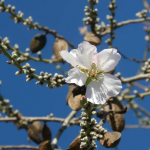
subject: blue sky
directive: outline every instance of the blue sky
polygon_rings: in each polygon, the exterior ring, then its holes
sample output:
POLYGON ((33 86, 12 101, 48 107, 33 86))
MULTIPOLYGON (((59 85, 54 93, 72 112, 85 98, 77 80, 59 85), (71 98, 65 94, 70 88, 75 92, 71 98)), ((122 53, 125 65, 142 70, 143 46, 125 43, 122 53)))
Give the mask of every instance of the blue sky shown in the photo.
MULTIPOLYGON (((12 104, 14 109, 18 109, 24 116, 46 116, 53 112, 55 117, 60 117, 65 118, 71 110, 66 104, 66 97, 68 90, 68 85, 63 86, 65 87, 55 88, 52 90, 44 86, 35 85, 35 79, 28 83, 25 80, 25 75, 17 76, 14 73, 18 70, 15 66, 11 66, 6 63, 7 59, 4 55, 0 55, 0 80, 2 80, 2 86, 0 87, 0 91, 5 99, 10 99, 10 104, 12 104)), ((78 28, 83 26, 82 19, 85 17, 83 9, 88 4, 87 0, 53 0, 49 1, 33 0, 29 2, 25 0, 17 1, 19 0, 6 0, 6 5, 10 4, 16 6, 16 11, 22 10, 25 19, 32 15, 33 20, 41 25, 49 27, 50 29, 54 29, 77 47, 83 40, 83 36, 79 32, 78 28)), ((143 54, 146 48, 146 41, 143 39, 146 34, 142 27, 145 26, 141 23, 129 25, 120 28, 115 31, 117 38, 113 41, 113 46, 118 48, 123 53, 129 57, 134 58, 141 59, 143 58, 143 54)), ((2 38, 9 37, 10 43, 13 47, 16 43, 19 45, 19 49, 23 52, 30 46, 30 41, 35 34, 42 33, 42 31, 34 30, 28 31, 26 25, 24 27, 22 23, 16 24, 10 18, 10 14, 6 13, 0 13, 0 35, 2 38)), ((150 131, 142 129, 128 129, 122 132, 122 138, 118 148, 121 150, 131 150, 136 149, 138 150, 142 149, 146 150, 150 147, 149 142, 149 137, 150 131)), ((0 145, 22 145, 20 144, 37 145, 32 142, 30 144, 27 140, 27 132, 24 130, 17 130, 17 127, 10 122, 9 123, 1 122, 0 127, 1 138, 0 139, 0 145)), ((115 19, 119 22, 125 20, 132 19, 136 19, 135 13, 144 9, 144 7, 141 0, 137 0, 136 3, 132 0, 128 1, 117 1, 117 6, 115 19)), ((122 58, 116 69, 116 72, 121 72, 123 77, 129 77, 135 75, 140 65, 134 62, 126 60, 122 58)), ((58 144, 62 149, 66 149, 75 137, 78 135, 80 128, 76 126, 66 129, 58 143, 58 144)), ((38 74, 42 71, 54 74, 56 72, 61 73, 56 69, 54 64, 47 64, 31 61, 29 61, 31 67, 36 68, 36 73, 38 74)), ((109 2, 108 0, 100 0, 99 4, 97 5, 100 22, 103 21, 107 24, 106 15, 111 13, 107 9, 109 2)), ((47 43, 42 52, 42 57, 49 59, 53 54, 53 44, 55 40, 53 36, 47 34, 47 43)), ((138 124, 138 120, 132 110, 129 110, 127 114, 125 114, 126 124, 138 124)), ((53 138, 56 134, 62 123, 55 123, 49 122, 48 125, 51 129, 53 138)), ((149 96, 142 101, 138 99, 134 99, 149 111, 149 96)), ((104 41, 109 37, 108 35, 102 38, 103 43, 98 46, 98 52, 109 47, 104 41)), ((62 65, 65 71, 69 71, 69 64, 62 65)), ((111 131, 111 130, 107 122, 104 127, 111 131)), ((98 144, 98 149, 104 150, 106 149, 98 144)), ((145 84, 145 80, 139 83, 145 84)), ((142 90, 138 89, 139 91, 143 92, 142 90)), ((81 115, 79 111, 78 116, 81 115)), ((36 57, 36 54, 32 55, 36 57)))

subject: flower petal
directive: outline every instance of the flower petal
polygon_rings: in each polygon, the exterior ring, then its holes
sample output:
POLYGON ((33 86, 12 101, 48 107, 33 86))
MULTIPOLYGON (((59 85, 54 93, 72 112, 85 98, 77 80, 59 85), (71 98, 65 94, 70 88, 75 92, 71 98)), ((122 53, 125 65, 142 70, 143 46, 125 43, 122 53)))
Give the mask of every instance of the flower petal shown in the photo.
POLYGON ((76 61, 76 57, 75 59, 74 55, 70 54, 67 50, 62 50, 64 51, 60 51, 60 54, 64 60, 65 60, 73 66, 75 67, 77 65, 76 61))
POLYGON ((100 67, 100 70, 104 71, 106 70, 108 72, 112 70, 118 63, 121 57, 119 53, 117 53, 117 50, 113 48, 111 49, 105 49, 99 53, 97 55, 97 65, 101 66, 100 67))
POLYGON ((68 76, 66 79, 66 82, 69 83, 74 83, 79 86, 81 86, 85 85, 87 78, 87 77, 84 73, 79 70, 80 69, 76 67, 74 68, 70 70, 69 69, 68 76))
POLYGON ((74 49, 70 51, 70 53, 75 59, 76 57, 77 49, 74 49))
POLYGON ((122 88, 122 84, 120 80, 121 79, 119 79, 116 77, 110 74, 106 73, 104 76, 103 80, 102 81, 103 83, 106 87, 108 91, 108 95, 111 96, 115 96, 119 94, 122 88))
POLYGON ((81 67, 86 68, 84 69, 89 69, 91 65, 91 61, 92 63, 95 56, 97 53, 97 48, 93 45, 92 45, 88 42, 87 41, 83 41, 82 43, 78 45, 78 48, 76 52, 76 56, 77 64, 81 67))
POLYGON ((86 96, 88 101, 94 104, 104 104, 106 102, 107 94, 107 89, 104 84, 99 83, 101 82, 91 81, 88 85, 86 91, 86 96))

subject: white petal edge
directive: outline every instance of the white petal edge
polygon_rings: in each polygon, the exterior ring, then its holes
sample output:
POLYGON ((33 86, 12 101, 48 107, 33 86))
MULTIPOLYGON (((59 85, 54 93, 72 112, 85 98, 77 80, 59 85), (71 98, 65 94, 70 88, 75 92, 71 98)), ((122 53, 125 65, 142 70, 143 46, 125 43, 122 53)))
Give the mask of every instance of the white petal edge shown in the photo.
POLYGON ((101 51, 101 52, 97 54, 97 64, 100 64, 101 68, 100 66, 100 70, 104 71, 106 70, 108 72, 114 69, 115 67, 118 63, 121 58, 121 56, 118 52, 117 54, 117 50, 113 48, 109 49, 105 49, 101 51))
POLYGON ((60 51, 60 54, 64 60, 65 60, 73 66, 75 67, 77 65, 76 60, 76 58, 66 50, 62 50, 64 51, 60 51))
POLYGON ((104 84, 103 84, 99 82, 91 81, 88 85, 86 89, 86 94, 85 94, 87 98, 87 102, 88 101, 94 104, 104 104, 106 102, 107 96, 107 91, 108 93, 107 89, 104 84))
POLYGON ((90 69, 91 66, 91 62, 92 64, 94 58, 97 53, 97 48, 93 45, 92 45, 88 42, 87 41, 83 41, 82 43, 78 45, 78 48, 76 52, 76 56, 77 64, 81 67, 82 67, 86 69, 90 69))
POLYGON ((79 70, 80 69, 76 67, 74 68, 70 70, 69 69, 68 76, 66 79, 66 83, 73 83, 79 86, 81 86, 85 85, 87 78, 87 77, 84 73, 79 70))
POLYGON ((104 76, 103 80, 102 81, 103 83, 106 87, 108 91, 108 95, 111 96, 115 96, 119 94, 122 88, 122 84, 120 80, 121 79, 119 79, 116 77, 110 74, 106 73, 104 76))

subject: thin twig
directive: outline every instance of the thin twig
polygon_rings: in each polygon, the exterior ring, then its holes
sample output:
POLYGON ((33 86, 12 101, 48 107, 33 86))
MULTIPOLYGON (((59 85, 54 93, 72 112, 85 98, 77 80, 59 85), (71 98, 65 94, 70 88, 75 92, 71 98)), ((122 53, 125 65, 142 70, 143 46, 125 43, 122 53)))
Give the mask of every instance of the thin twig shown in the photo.
POLYGON ((38 150, 38 147, 34 146, 24 145, 16 146, 10 145, 12 146, 0 146, 0 148, 1 150, 6 149, 31 149, 38 150))
MULTIPOLYGON (((119 23, 117 23, 114 29, 116 29, 125 25, 137 23, 148 21, 150 21, 150 17, 148 17, 146 18, 135 19, 131 20, 123 21, 119 23)), ((109 33, 110 33, 110 27, 109 27, 106 29, 107 30, 101 33, 100 34, 101 37, 109 33)))
POLYGON ((147 59, 143 60, 139 60, 135 58, 130 58, 124 55, 121 51, 117 49, 118 51, 124 59, 126 59, 137 62, 138 63, 145 62, 146 60, 147 59))
POLYGON ((137 129, 135 128, 139 129, 137 128, 146 129, 150 129, 150 125, 125 125, 125 129, 137 129))
POLYGON ((56 136, 53 140, 52 143, 52 148, 54 149, 56 146, 61 135, 66 128, 69 123, 73 117, 74 117, 77 112, 78 111, 72 111, 64 121, 56 136))
POLYGON ((137 108, 142 112, 149 117, 150 117, 150 112, 149 112, 144 108, 139 105, 138 106, 137 108))

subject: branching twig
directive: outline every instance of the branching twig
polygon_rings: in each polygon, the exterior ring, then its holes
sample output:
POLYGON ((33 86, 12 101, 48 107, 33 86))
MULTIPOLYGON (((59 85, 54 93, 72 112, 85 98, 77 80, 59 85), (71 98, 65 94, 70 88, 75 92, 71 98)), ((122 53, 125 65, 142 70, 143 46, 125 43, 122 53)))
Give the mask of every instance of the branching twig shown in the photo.
MULTIPOLYGON (((28 22, 27 26, 28 24, 30 28, 31 29, 36 29, 44 31, 45 33, 53 35, 56 39, 57 38, 65 40, 72 49, 75 49, 75 46, 67 40, 64 38, 63 37, 63 36, 58 35, 56 31, 54 30, 52 30, 47 27, 41 26, 32 22, 28 22)), ((0 5, 3 9, 3 11, 10 10, 8 11, 15 19, 16 17, 18 21, 21 22, 25 23, 27 21, 22 17, 18 16, 15 12, 8 8, 4 3, 0 3, 0 5)))
MULTIPOLYGON (((148 17, 146 18, 135 19, 131 20, 123 21, 119 23, 117 23, 114 29, 116 29, 125 25, 137 23, 148 21, 150 21, 150 17, 148 17)), ((110 33, 110 27, 109 27, 106 29, 107 30, 101 33, 100 32, 100 36, 103 36, 109 33, 110 33)))
POLYGON ((29 75, 29 77, 39 80, 39 81, 44 83, 48 83, 48 86, 52 86, 52 82, 54 82, 50 79, 43 80, 43 78, 41 81, 41 76, 39 76, 29 70, 23 69, 23 67, 19 64, 21 63, 19 63, 13 59, 11 55, 8 53, 7 48, 5 45, 1 45, 0 43, 0 47, 5 55, 12 61, 13 61, 13 63, 19 70, 23 72, 23 74, 25 74, 29 75))

